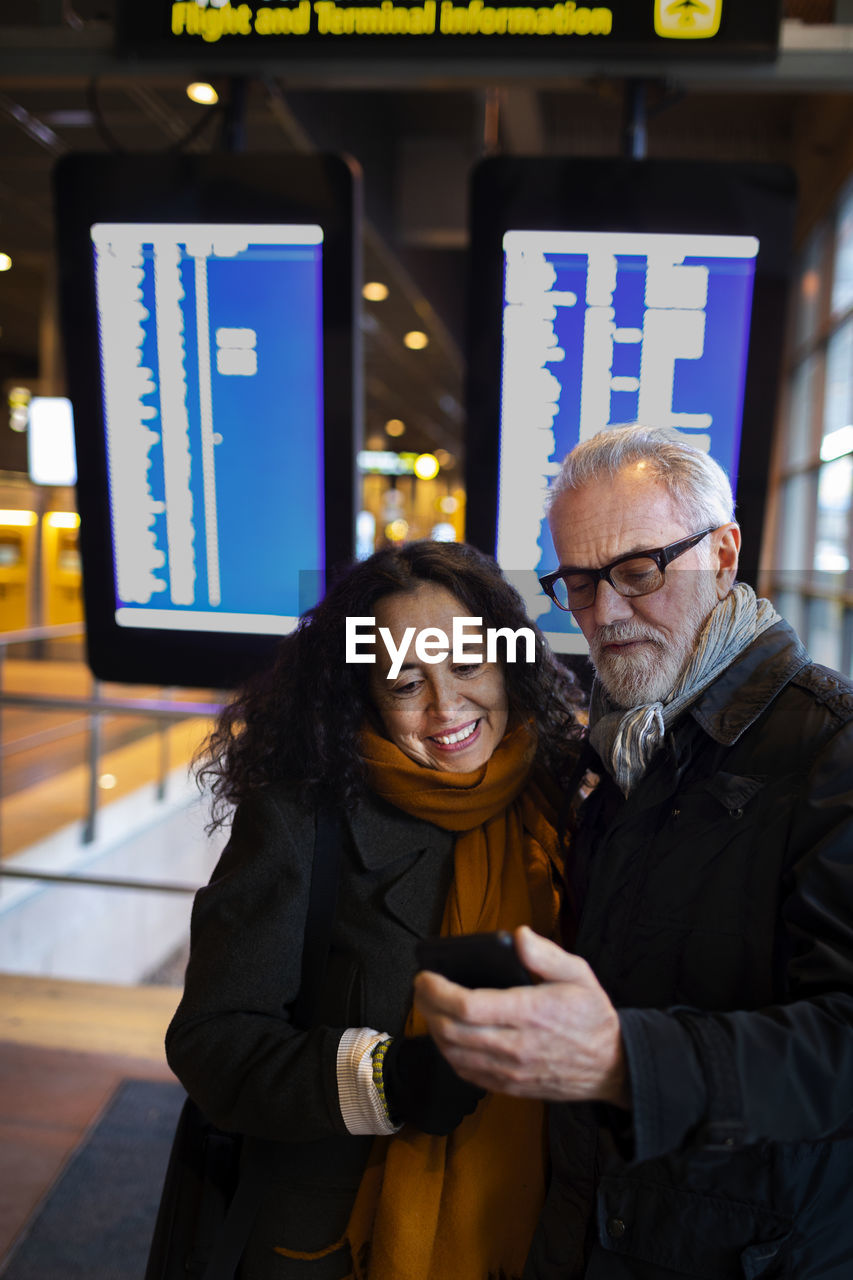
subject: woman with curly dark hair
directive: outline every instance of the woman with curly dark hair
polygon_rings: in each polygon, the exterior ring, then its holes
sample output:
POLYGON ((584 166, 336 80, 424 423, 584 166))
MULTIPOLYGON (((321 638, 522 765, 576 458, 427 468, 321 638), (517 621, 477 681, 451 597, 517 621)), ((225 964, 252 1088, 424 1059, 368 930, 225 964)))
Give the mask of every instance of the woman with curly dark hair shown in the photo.
POLYGON ((274 664, 251 681, 221 714, 198 771, 214 796, 213 827, 235 809, 230 839, 209 885, 196 896, 185 993, 167 1034, 168 1061, 195 1101, 221 1127, 275 1143, 275 1156, 239 1272, 243 1280, 480 1280, 519 1277, 545 1191, 545 1145, 543 1104, 480 1092, 453 1073, 411 1008, 416 942, 427 935, 510 930, 524 923, 558 940, 564 895, 553 778, 576 756, 578 691, 525 613, 521 599, 489 558, 465 545, 424 542, 381 551, 351 569, 281 643, 274 664), (296 1028, 289 1015, 298 992, 317 813, 333 808, 343 815, 343 852, 329 962, 311 1030, 296 1028), (464 618, 465 652, 452 652, 453 626, 464 618))

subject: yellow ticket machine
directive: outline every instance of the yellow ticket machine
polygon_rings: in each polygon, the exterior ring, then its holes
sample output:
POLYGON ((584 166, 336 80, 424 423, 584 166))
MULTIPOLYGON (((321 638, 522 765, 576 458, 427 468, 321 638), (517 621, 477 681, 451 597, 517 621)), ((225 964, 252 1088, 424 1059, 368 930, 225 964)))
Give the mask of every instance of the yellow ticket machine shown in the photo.
POLYGON ((82 621, 84 616, 82 598, 81 565, 78 543, 79 516, 76 512, 50 511, 44 517, 42 529, 43 585, 44 621, 48 626, 82 621))
POLYGON ((0 510, 0 632, 23 629, 30 625, 31 574, 34 557, 37 514, 30 510, 0 510))

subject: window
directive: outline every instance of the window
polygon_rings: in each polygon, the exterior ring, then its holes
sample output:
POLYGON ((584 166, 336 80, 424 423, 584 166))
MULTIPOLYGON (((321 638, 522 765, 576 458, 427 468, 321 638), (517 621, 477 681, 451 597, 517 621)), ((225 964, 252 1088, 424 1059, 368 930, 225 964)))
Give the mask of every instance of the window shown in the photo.
POLYGON ((799 263, 791 326, 778 469, 773 481, 777 499, 772 561, 761 587, 799 632, 814 659, 853 675, 853 177, 847 184, 834 211, 811 235, 799 263))

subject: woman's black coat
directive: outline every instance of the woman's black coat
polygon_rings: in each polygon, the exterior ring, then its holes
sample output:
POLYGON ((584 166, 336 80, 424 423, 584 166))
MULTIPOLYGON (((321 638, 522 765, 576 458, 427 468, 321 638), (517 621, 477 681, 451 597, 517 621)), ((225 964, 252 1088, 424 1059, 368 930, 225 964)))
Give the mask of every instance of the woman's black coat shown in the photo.
POLYGON ((416 940, 439 932, 452 872, 453 835, 375 799, 365 799, 348 819, 329 969, 311 1030, 296 1029, 288 1013, 298 993, 316 817, 285 788, 269 787, 238 807, 229 841, 207 887, 198 892, 193 909, 190 958, 183 997, 167 1033, 167 1058, 172 1069, 207 1116, 222 1128, 281 1143, 275 1173, 259 1215, 242 1272, 250 1280, 331 1280, 347 1272, 341 1253, 319 1262, 289 1261, 272 1252, 275 1244, 306 1251, 320 1249, 341 1236, 373 1139, 348 1135, 338 1104, 336 1056, 341 1033, 348 1027, 369 1027, 395 1035, 402 1032, 410 1005, 416 940))

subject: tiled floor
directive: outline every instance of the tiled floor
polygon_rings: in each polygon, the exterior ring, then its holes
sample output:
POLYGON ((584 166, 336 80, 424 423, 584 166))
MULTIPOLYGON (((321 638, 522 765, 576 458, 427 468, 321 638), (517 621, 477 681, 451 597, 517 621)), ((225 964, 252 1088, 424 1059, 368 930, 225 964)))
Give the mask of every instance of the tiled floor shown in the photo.
POLYGON ((132 988, 0 975, 0 1270, 14 1243, 50 1189, 83 1135, 97 1118, 122 1078, 172 1079, 161 1049, 164 1031, 180 993, 173 988, 132 988))

